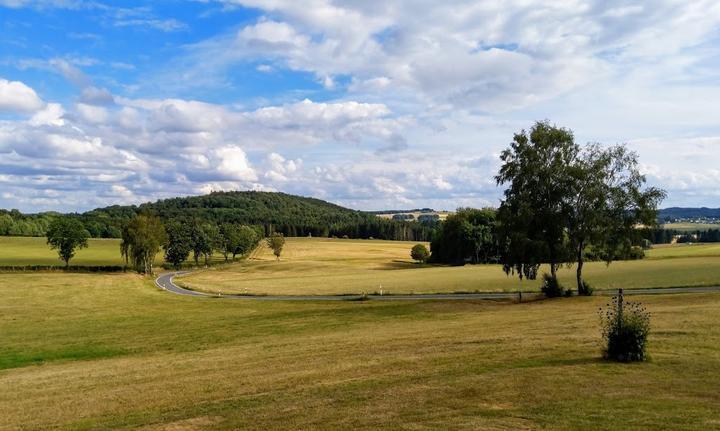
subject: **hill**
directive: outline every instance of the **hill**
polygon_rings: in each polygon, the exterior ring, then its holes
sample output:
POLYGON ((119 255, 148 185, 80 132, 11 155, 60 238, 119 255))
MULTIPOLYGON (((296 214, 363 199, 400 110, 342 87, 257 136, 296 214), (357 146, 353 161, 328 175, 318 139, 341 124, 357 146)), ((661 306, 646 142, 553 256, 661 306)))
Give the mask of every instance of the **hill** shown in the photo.
POLYGON ((712 208, 702 207, 698 208, 682 207, 672 207, 668 208, 662 209, 658 211, 658 219, 661 221, 672 220, 676 220, 680 221, 685 220, 691 220, 695 219, 697 220, 720 219, 720 208, 712 208))
POLYGON ((431 233, 429 228, 415 223, 405 223, 379 219, 371 214, 346 208, 319 199, 292 195, 278 192, 240 191, 214 192, 207 195, 171 198, 137 206, 113 206, 97 209, 78 215, 93 237, 119 237, 123 224, 136 214, 143 212, 155 213, 164 219, 186 219, 195 218, 217 224, 234 223, 262 226, 267 233, 278 231, 288 236, 347 236, 351 238, 370 238, 408 240, 428 240, 431 233))

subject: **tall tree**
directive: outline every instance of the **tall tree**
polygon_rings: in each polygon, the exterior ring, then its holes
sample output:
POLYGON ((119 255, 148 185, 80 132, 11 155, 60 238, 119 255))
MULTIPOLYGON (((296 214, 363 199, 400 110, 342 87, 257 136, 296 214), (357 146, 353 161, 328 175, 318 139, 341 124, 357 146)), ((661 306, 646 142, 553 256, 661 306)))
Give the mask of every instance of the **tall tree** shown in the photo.
POLYGON ((626 255, 639 233, 637 226, 654 227, 657 222, 657 206, 665 197, 665 191, 652 187, 644 189, 645 177, 639 172, 637 154, 631 152, 624 146, 615 146, 605 149, 596 144, 586 146, 578 159, 570 168, 571 182, 566 204, 567 220, 567 231, 575 256, 578 294, 586 294, 591 293, 582 277, 585 255, 585 249, 590 245, 601 251, 608 264, 614 259, 619 252, 626 255))
POLYGON ((139 272, 146 273, 152 273, 152 268, 155 257, 160 250, 161 246, 166 243, 166 234, 165 229, 161 221, 157 216, 140 214, 131 219, 123 229, 121 247, 121 253, 130 264, 139 272))
POLYGON ((277 260, 279 260, 285 243, 285 239, 282 233, 275 232, 266 239, 267 246, 272 250, 274 255, 276 256, 277 260))
POLYGON ((535 278, 539 264, 545 263, 549 264, 552 279, 557 280, 556 272, 560 265, 567 261, 569 252, 565 234, 567 219, 565 204, 570 184, 569 167, 576 161, 579 151, 571 131, 551 125, 546 121, 536 123, 528 133, 524 130, 515 135, 510 147, 501 153, 502 166, 496 179, 498 185, 509 184, 498 212, 499 231, 502 236, 502 257, 504 270, 508 273, 514 272, 531 279, 535 278))
POLYGON ((165 252, 165 260, 173 265, 177 269, 179 269, 183 262, 187 260, 191 251, 191 246, 190 233, 186 224, 176 221, 171 221, 166 224, 166 230, 167 240, 164 246, 165 252))
POLYGON ((62 216, 54 219, 49 225, 46 233, 47 239, 47 243, 52 249, 56 249, 61 260, 65 262, 66 269, 69 265, 69 260, 74 257, 76 249, 81 249, 87 247, 89 234, 81 222, 77 219, 72 217, 62 216))

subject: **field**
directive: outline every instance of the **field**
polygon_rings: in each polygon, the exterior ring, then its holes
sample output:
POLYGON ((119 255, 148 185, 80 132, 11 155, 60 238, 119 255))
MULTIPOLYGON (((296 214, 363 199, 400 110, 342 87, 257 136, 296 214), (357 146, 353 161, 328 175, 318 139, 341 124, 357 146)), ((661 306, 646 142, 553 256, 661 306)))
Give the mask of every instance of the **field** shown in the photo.
MULTIPOLYGON (((177 283, 193 289, 211 292, 259 294, 340 294, 380 292, 381 285, 384 293, 416 293, 492 291, 539 290, 539 280, 520 282, 517 277, 507 277, 498 265, 469 265, 462 267, 419 265, 412 262, 409 257, 410 248, 416 243, 369 240, 354 240, 311 238, 288 238, 280 262, 276 261, 270 250, 263 246, 245 262, 227 267, 215 268, 176 278, 177 283)), ((720 285, 720 244, 704 245, 661 247, 648 251, 648 258, 640 261, 613 262, 609 267, 601 262, 589 262, 585 267, 585 279, 597 289, 720 285)), ((569 287, 575 287, 575 267, 560 269, 560 282, 569 287)))
POLYGON ((683 223, 667 223, 662 225, 662 228, 670 230, 676 230, 682 232, 687 232, 702 231, 712 229, 720 229, 720 223, 691 223, 685 222, 683 223))
MULTIPOLYGON (((0 266, 50 265, 64 266, 64 262, 59 259, 56 251, 49 248, 45 238, 35 237, 10 237, 0 236, 0 266)), ((75 257, 70 260, 70 265, 93 266, 101 266, 124 265, 125 263, 120 254, 120 239, 89 239, 87 248, 78 250, 75 257)), ((155 265, 162 264, 163 260, 162 252, 156 256, 155 265)), ((213 256, 216 261, 222 260, 222 256, 218 255, 213 256)))
MULTIPOLYGON (((719 294, 693 294, 641 297, 653 315, 649 363, 627 365, 601 361, 598 310, 608 298, 582 297, 515 304, 501 301, 302 302, 282 301, 264 302, 176 296, 155 288, 152 279, 129 273, 92 274, 34 272, 0 274, 0 430, 76 430, 111 429, 170 430, 295 429, 427 429, 554 430, 675 429, 700 430, 720 428, 720 355, 719 294)), ((417 265, 407 258, 412 243, 360 240, 289 238, 280 263, 262 246, 247 261, 195 273, 180 280, 226 291, 265 288, 251 293, 340 293, 382 282, 386 292, 416 291, 517 289, 517 279, 506 277, 497 266, 446 267, 417 265)), ((598 287, 717 284, 720 245, 658 246, 644 261, 589 264, 588 277, 598 287)), ((0 264, 26 264, 54 258, 41 239, 10 238, 1 245, 0 264)), ((119 262, 118 241, 100 239, 78 254, 78 263, 107 265, 119 262)), ((572 286, 572 270, 563 270, 563 281, 572 286)), ((525 290, 538 286, 525 282, 525 290)))
MULTIPOLYGON (((63 266, 64 262, 59 259, 56 251, 49 248, 45 238, 33 237, 6 237, 0 236, 0 266, 25 265, 54 265, 63 266)), ((88 265, 92 266, 123 265, 124 262, 120 254, 120 239, 89 239, 88 247, 77 251, 76 255, 71 261, 71 265, 88 265)))

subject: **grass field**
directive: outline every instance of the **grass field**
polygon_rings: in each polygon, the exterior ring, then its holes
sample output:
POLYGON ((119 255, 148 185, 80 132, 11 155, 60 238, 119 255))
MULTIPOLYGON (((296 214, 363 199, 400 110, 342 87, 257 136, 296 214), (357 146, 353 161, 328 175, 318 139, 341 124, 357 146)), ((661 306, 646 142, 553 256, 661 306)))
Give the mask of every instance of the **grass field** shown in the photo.
MULTIPOLYGON (((506 276, 499 265, 468 265, 461 267, 418 265, 409 260, 409 250, 415 243, 372 240, 353 240, 310 238, 288 238, 281 260, 277 262, 268 248, 262 247, 245 262, 228 267, 212 269, 176 278, 177 283, 193 289, 212 292, 260 294, 342 294, 379 292, 382 285, 383 293, 423 293, 448 292, 539 290, 539 280, 519 282, 518 278, 506 276)), ((720 244, 687 246, 665 247, 649 250, 646 260, 615 262, 608 266, 600 262, 592 262, 585 265, 585 279, 597 289, 720 285, 720 244)), ((575 287, 575 267, 560 269, 560 280, 566 287, 575 287)))
POLYGON ((662 228, 670 230, 675 230, 683 232, 687 232, 702 231, 712 229, 720 229, 720 223, 710 224, 712 223, 667 223, 662 225, 662 228))
POLYGON ((658 429, 703 430, 720 428, 720 325, 720 295, 674 295, 642 298, 653 315, 649 363, 627 365, 600 361, 597 308, 607 300, 599 297, 562 299, 520 304, 481 302, 249 302, 175 296, 155 289, 150 281, 131 274, 22 274, 0 274, 0 430, 46 430, 137 429, 144 430, 319 429, 348 429, 631 430, 658 429))
MULTIPOLYGON (((35 237, 10 237, 0 236, 0 266, 50 265, 64 266, 64 262, 59 259, 56 251, 49 248, 45 238, 35 237)), ((120 239, 89 239, 87 248, 78 250, 75 257, 70 260, 70 265, 93 266, 101 266, 124 265, 125 263, 120 254, 120 239)), ((155 264, 159 266, 163 261, 162 251, 156 257, 155 264)), ((218 262, 223 259, 221 255, 217 254, 212 258, 218 262)))
MULTIPOLYGON (((65 265, 59 258, 56 251, 49 248, 45 238, 33 237, 6 237, 0 236, 0 266, 23 265, 65 265)), ((109 265, 124 265, 120 252, 120 239, 90 239, 87 248, 78 250, 75 257, 71 260, 71 264, 76 265, 102 266, 109 265)))

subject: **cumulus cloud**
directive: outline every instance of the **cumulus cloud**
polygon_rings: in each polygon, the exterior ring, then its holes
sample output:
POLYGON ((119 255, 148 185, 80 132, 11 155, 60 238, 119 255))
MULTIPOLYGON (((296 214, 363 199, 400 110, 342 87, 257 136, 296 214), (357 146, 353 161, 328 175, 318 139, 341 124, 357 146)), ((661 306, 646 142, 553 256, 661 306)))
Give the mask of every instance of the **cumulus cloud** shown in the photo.
POLYGON ((21 82, 17 81, 10 81, 0 78, 0 112, 15 112, 24 113, 37 111, 44 106, 43 102, 33 89, 21 82))

